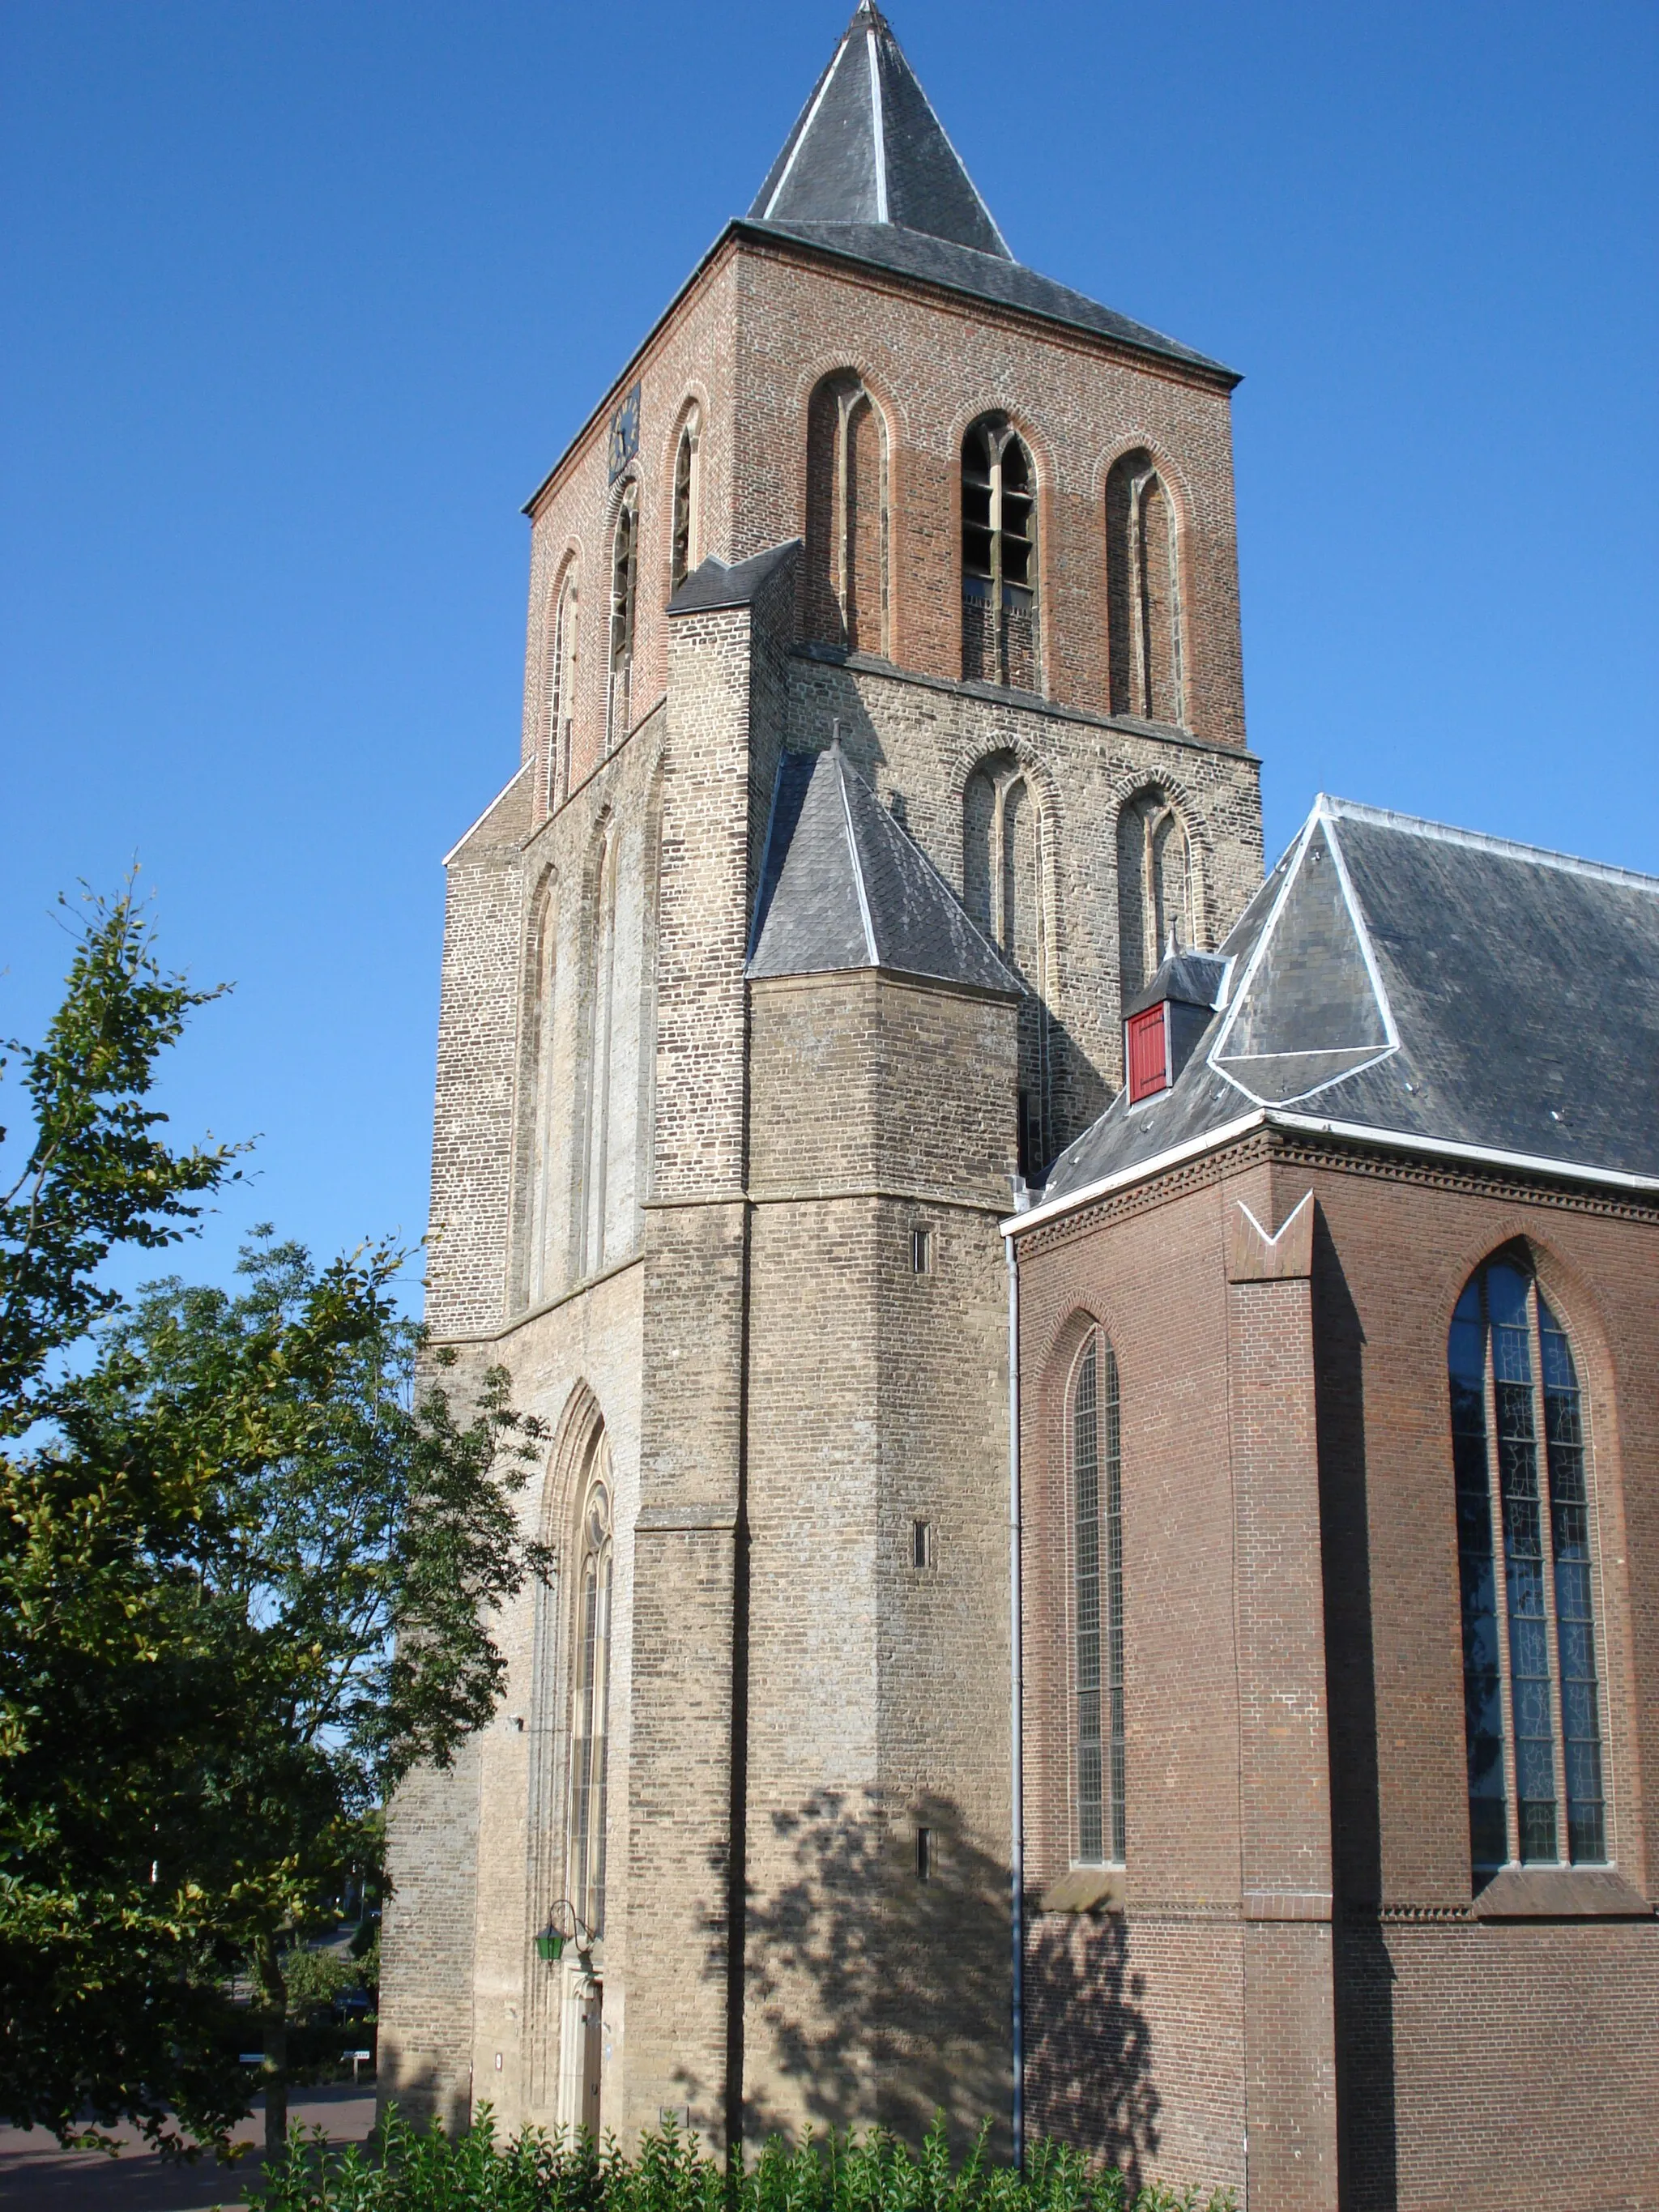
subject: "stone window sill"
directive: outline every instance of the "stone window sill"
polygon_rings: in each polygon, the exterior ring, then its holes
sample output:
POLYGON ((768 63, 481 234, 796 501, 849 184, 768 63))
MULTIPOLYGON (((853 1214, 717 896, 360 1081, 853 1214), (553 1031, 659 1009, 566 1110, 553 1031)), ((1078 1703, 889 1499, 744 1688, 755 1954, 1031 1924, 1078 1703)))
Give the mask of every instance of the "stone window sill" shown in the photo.
POLYGON ((1655 1907, 1627 1881, 1613 1869, 1522 1867, 1501 1869, 1474 1898, 1472 1910, 1475 1918, 1485 1920, 1588 1918, 1652 1918, 1655 1907))
POLYGON ((1122 1913, 1127 1899, 1126 1875, 1123 1869, 1080 1865, 1071 1869, 1048 1886, 1040 1897, 1038 1909, 1041 1913, 1122 1913))

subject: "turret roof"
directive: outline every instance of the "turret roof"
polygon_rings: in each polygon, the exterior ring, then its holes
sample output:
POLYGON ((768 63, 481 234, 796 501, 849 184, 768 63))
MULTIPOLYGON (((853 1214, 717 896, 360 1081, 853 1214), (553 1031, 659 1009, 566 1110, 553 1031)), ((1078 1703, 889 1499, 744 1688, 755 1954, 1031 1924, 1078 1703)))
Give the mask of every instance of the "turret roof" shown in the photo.
POLYGON ((819 753, 785 752, 780 763, 751 931, 748 974, 754 978, 877 969, 1014 996, 1024 988, 932 863, 848 762, 838 741, 819 753))

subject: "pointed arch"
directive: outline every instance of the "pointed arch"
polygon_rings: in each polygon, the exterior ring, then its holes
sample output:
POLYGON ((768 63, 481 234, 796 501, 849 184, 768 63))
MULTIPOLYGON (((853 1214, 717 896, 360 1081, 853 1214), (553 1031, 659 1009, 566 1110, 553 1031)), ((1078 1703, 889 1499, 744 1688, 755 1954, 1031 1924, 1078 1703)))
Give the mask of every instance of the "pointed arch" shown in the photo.
POLYGON ((1052 1090, 1048 1013, 1051 960, 1048 890, 1047 823, 1033 780, 1012 750, 983 756, 969 774, 963 792, 963 877, 964 904, 1029 988, 1019 1010, 1018 1145, 1021 1173, 1034 1181, 1045 1172, 1052 1146, 1052 1090))
POLYGON ((1081 1864, 1124 1864, 1127 1847, 1121 1399, 1119 1370, 1111 1340, 1098 1324, 1090 1321, 1073 1352, 1066 1395, 1066 1487, 1071 1567, 1070 1649, 1073 1856, 1081 1864))
POLYGON ((964 433, 961 453, 962 672, 964 678, 1030 691, 1040 690, 1036 473, 1030 448, 1005 414, 994 413, 980 416, 964 433))
POLYGON ((1109 471, 1105 489, 1109 704, 1112 713, 1179 726, 1185 724, 1182 582, 1176 507, 1168 483, 1151 453, 1144 446, 1120 456, 1109 471))
POLYGON ((702 409, 700 402, 693 398, 685 407, 675 444, 671 497, 669 597, 678 591, 702 558, 702 409))
POLYGON ((1185 811, 1160 783, 1145 785, 1125 800, 1119 813, 1116 840, 1120 988, 1124 1004, 1148 982, 1157 969, 1171 933, 1184 947, 1202 946, 1206 941, 1201 857, 1199 844, 1185 811))
POLYGON ((569 794, 579 663, 580 563, 574 552, 565 560, 554 591, 546 650, 546 699, 544 784, 545 810, 550 815, 569 794))
POLYGON ((623 482, 617 498, 611 537, 610 599, 607 671, 606 754, 614 751, 630 732, 631 684, 635 644, 640 518, 638 477, 633 474, 623 482))
POLYGON ((600 819, 589 868, 586 915, 585 988, 582 998, 584 1033, 578 1091, 579 1132, 576 1150, 576 1182, 572 1213, 574 1247, 572 1272, 577 1280, 598 1272, 605 1263, 605 1236, 617 969, 617 911, 621 838, 617 822, 608 815, 600 819))
POLYGON ((1477 1887, 1505 1863, 1606 1864, 1609 1858, 1604 1622, 1598 1620, 1599 1556, 1583 1361, 1549 1297, 1528 1243, 1519 1239, 1496 1250, 1469 1275, 1451 1316, 1447 1351, 1459 1559, 1471 1863, 1477 1887))
POLYGON ((809 398, 805 584, 807 635, 815 640, 883 657, 888 653, 889 439, 886 415, 857 372, 845 368, 822 378, 809 398))
POLYGON ((539 888, 533 905, 527 951, 524 1066, 529 1106, 522 1139, 527 1148, 523 1165, 527 1201, 520 1221, 523 1243, 519 1304, 528 1308, 539 1305, 564 1285, 556 1160, 558 1147, 557 1102, 554 1068, 556 1006, 558 912, 556 880, 550 870, 539 888))

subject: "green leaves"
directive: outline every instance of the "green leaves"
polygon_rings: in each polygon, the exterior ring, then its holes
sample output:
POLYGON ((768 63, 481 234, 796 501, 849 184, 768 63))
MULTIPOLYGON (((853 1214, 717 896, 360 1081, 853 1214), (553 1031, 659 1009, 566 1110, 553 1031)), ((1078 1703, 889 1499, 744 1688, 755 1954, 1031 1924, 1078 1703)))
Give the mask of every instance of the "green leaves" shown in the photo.
POLYGON ((469 2132, 451 2137, 440 2126, 417 2135, 394 2111, 369 2155, 355 2146, 331 2154, 319 2136, 295 2140, 251 2197, 266 2212, 1234 2212, 1231 2191, 1130 2185, 1118 2169, 1091 2167, 1075 2149, 1046 2140, 1031 2146, 1023 2174, 985 2154, 989 2123, 964 2162, 954 2163, 939 2120, 917 2152, 885 2132, 806 2139, 793 2147, 774 2136, 750 2165, 733 2172, 674 2127, 644 2136, 635 2158, 623 2158, 611 2141, 601 2152, 585 2134, 554 2138, 529 2129, 502 2143, 486 2104, 469 2132))
POLYGON ((163 1246, 186 1230, 234 1157, 228 1147, 170 1152, 148 1099, 160 1054, 207 999, 161 972, 129 891, 108 907, 94 902, 46 1045, 21 1057, 36 1125, 24 1166, 0 1204, 0 2116, 74 2136, 88 2108, 100 2125, 125 2115, 167 2145, 224 2142, 250 2091, 234 2054, 250 2038, 228 1997, 228 1977, 250 1963, 258 1986, 270 2119, 282 2139, 288 1997, 283 1962, 307 1933, 327 1923, 343 1877, 378 1867, 383 1796, 418 1759, 444 1762, 495 1707, 506 1669, 489 1622, 545 1560, 519 1536, 515 1504, 542 1434, 513 1411, 503 1371, 468 1377, 463 1392, 398 1304, 402 1253, 378 1245, 319 1267, 301 1247, 257 1231, 230 1291, 164 1279, 123 1303, 98 1273, 116 1245, 163 1246))

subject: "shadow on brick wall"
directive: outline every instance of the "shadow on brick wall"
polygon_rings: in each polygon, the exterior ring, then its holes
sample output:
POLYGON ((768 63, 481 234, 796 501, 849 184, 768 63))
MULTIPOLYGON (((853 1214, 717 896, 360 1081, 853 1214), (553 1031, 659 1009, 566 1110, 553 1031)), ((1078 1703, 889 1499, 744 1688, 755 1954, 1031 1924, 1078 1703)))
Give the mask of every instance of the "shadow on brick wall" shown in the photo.
POLYGON ((750 1893, 746 1918, 748 2086, 745 2133, 792 2132, 802 2116, 817 2129, 881 2124, 915 2143, 940 2112, 958 2148, 992 2119, 994 2148, 1006 2154, 1010 2100, 1010 1899, 1008 1867, 968 1840, 957 1807, 937 1798, 913 1809, 902 1824, 889 1823, 860 1796, 827 1792, 794 1813, 773 1814, 774 1867, 782 1849, 782 1877, 750 1893), (929 1873, 917 1875, 915 1826, 928 1831, 929 1873))
POLYGON ((1337 1922, 1334 1954, 1339 2155, 1343 2203, 1360 2212, 1390 2212, 1396 2197, 1395 2100, 1392 1971, 1376 1915, 1381 1897, 1381 1838, 1363 1326, 1322 1211, 1316 1215, 1313 1270, 1317 1418, 1337 1922))
POLYGON ((1137 2188, 1158 2147, 1159 2096, 1152 2076, 1152 2029, 1142 2005, 1144 1978, 1127 1967, 1127 1931, 1122 1917, 1043 1916, 1033 1920, 1026 1949, 1026 2083, 1028 2127, 1032 2133, 1053 2136, 1120 2168, 1137 2188))

